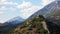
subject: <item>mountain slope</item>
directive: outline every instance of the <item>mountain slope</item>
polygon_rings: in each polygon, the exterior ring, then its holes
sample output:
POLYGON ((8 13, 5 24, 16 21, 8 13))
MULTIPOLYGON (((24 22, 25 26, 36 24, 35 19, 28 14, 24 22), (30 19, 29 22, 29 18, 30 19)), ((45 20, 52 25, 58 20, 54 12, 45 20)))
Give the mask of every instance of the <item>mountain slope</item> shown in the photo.
POLYGON ((6 22, 5 23, 0 25, 0 34, 3 33, 4 34, 10 30, 13 29, 18 26, 19 23, 19 25, 26 19, 24 19, 20 17, 16 17, 6 22))
POLYGON ((55 1, 49 4, 43 8, 39 10, 30 16, 29 19, 30 19, 36 16, 36 15, 40 15, 39 14, 44 16, 45 18, 49 16, 53 11, 54 13, 54 7, 55 9, 57 5, 55 1))
POLYGON ((47 32, 43 27, 41 23, 41 21, 42 21, 46 20, 42 17, 44 16, 40 16, 38 15, 33 18, 24 22, 23 24, 19 26, 15 29, 7 33, 12 34, 49 34, 47 32))
POLYGON ((26 20, 22 18, 18 16, 19 17, 16 17, 12 19, 11 19, 8 21, 6 21, 10 24, 14 24, 12 25, 21 23, 26 20))

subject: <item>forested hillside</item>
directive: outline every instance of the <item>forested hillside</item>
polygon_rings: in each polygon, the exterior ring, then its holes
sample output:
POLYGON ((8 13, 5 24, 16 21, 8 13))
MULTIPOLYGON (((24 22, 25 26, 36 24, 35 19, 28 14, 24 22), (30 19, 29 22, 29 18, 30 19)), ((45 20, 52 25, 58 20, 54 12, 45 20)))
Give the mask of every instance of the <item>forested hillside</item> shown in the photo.
POLYGON ((8 34, 59 34, 59 32, 60 32, 59 27, 57 25, 51 22, 47 22, 48 20, 46 21, 46 19, 42 15, 38 15, 29 20, 27 20, 25 22, 14 29, 13 29, 8 32, 8 34), (47 26, 50 32, 50 33, 48 33, 48 31, 44 29, 44 28, 46 25, 43 26, 43 24, 45 24, 47 22, 47 26), (45 22, 45 23, 42 23, 42 22, 45 22), (46 21, 46 22, 45 21, 46 21))
POLYGON ((15 29, 7 33, 12 34, 49 34, 47 32, 43 27, 41 23, 41 21, 44 21, 45 23, 45 18, 44 20, 43 16, 37 16, 35 17, 30 20, 24 22, 23 24, 19 26, 15 29))

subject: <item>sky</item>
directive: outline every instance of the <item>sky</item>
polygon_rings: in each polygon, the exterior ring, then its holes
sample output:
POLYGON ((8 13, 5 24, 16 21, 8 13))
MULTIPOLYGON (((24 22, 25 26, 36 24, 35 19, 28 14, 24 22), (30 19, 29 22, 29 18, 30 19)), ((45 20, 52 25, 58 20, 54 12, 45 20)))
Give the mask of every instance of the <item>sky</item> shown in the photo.
POLYGON ((19 16, 23 18, 24 19, 26 19, 37 11, 41 9, 45 6, 55 0, 0 0, 0 23, 3 23, 15 17, 19 16))

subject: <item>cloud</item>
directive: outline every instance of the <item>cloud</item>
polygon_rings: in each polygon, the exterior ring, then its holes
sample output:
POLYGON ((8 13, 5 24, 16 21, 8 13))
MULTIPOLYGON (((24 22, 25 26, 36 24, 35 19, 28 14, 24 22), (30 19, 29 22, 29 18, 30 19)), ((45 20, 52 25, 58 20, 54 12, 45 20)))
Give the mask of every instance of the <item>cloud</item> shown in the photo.
POLYGON ((6 21, 4 20, 0 20, 0 23, 4 23, 6 21))
POLYGON ((1 6, 3 7, 0 7, 0 11, 8 11, 6 10, 15 11, 16 9, 17 8, 9 7, 9 8, 5 6, 1 6))
POLYGON ((4 6, 2 6, 1 8, 0 6, 0 11, 3 10, 3 11, 8 9, 4 6))
POLYGON ((16 10, 16 8, 10 7, 9 10, 14 11, 16 10))
POLYGON ((13 5, 17 5, 19 3, 13 2, 4 2, 1 4, 8 4, 13 5))
POLYGON ((31 3, 32 2, 27 2, 23 1, 22 4, 17 5, 17 8, 21 9, 20 13, 20 17, 21 17, 25 19, 27 18, 37 11, 43 7, 41 6, 37 6, 36 4, 36 6, 31 3))
MULTIPOLYGON (((19 4, 15 2, 9 1, 8 0, 0 0, 0 22, 3 23, 9 20, 9 19, 11 19, 11 17, 9 18, 9 16, 6 15, 9 15, 8 11, 10 11, 12 13, 12 11, 15 11, 16 10, 16 7, 15 6, 19 4), (8 7, 7 6, 8 6, 8 7)), ((11 15, 13 15, 11 14, 11 15)), ((13 16, 12 17, 13 17, 13 16)))
POLYGON ((2 24, 9 20, 9 19, 4 18, 0 18, 0 23, 2 23, 2 24))
POLYGON ((6 2, 8 0, 0 0, 0 2, 6 2))
POLYGON ((0 23, 3 23, 7 20, 0 20, 0 23))
POLYGON ((25 9, 31 6, 33 4, 31 2, 27 2, 23 1, 23 3, 19 5, 17 5, 17 8, 24 9, 25 9))
POLYGON ((14 5, 18 5, 18 3, 14 2, 10 2, 6 0, 0 0, 0 5, 5 4, 14 5))
POLYGON ((37 11, 42 7, 39 6, 32 6, 32 7, 25 9, 21 10, 20 15, 21 17, 26 19, 27 18, 37 11))
POLYGON ((4 12, 0 12, 0 16, 4 14, 4 12))
POLYGON ((42 4, 45 5, 46 5, 52 2, 52 1, 56 1, 54 0, 42 0, 42 4))
MULTIPOLYGON (((14 7, 10 7, 4 6, 0 7, 0 11, 6 11, 4 10, 8 11, 6 10, 12 11, 16 10, 16 8, 20 9, 21 10, 20 13, 20 17, 27 19, 25 18, 27 18, 37 11, 43 7, 41 6, 34 5, 30 2, 27 2, 23 1, 22 4, 19 4, 15 2, 10 2, 6 0, 2 0, 4 1, 0 1, 0 4, 4 4, 11 5, 16 5, 15 9, 14 7)), ((1 19, 0 17, 0 22, 4 23, 4 22, 8 20, 9 19, 5 18, 1 20, 1 19)), ((1 14, 2 14, 2 13, 1 12, 1 14)))

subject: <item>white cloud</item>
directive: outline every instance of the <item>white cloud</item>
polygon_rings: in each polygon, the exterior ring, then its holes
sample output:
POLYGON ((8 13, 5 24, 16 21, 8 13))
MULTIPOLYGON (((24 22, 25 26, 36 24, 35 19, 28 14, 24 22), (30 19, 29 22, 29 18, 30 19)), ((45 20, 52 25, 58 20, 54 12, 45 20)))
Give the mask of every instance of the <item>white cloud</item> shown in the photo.
POLYGON ((52 2, 52 1, 56 1, 54 0, 42 0, 43 5, 46 5, 52 2))
POLYGON ((8 0, 0 0, 0 2, 6 2, 8 0))
POLYGON ((40 9, 40 6, 31 6, 33 7, 22 10, 20 15, 21 17, 26 19, 27 18, 40 9))
POLYGON ((14 7, 12 7, 18 5, 18 3, 6 0, 0 0, 0 23, 3 23, 9 20, 10 19, 11 19, 11 17, 9 18, 8 16, 6 17, 5 18, 7 11, 15 11, 17 9, 14 7), (8 4, 8 8, 7 6, 8 4), (2 5, 2 6, 1 7, 1 5, 2 5), (9 8, 9 6, 10 6, 10 7, 9 8))
POLYGON ((3 11, 8 9, 4 6, 2 6, 1 8, 0 6, 0 11, 3 10, 3 11))
POLYGON ((16 8, 10 7, 9 10, 14 11, 16 10, 16 8))
POLYGON ((0 20, 0 23, 4 23, 6 21, 4 20, 0 20))
POLYGON ((31 6, 33 4, 31 2, 27 2, 23 1, 23 3, 19 5, 17 5, 17 8, 24 9, 25 9, 31 6))
POLYGON ((4 2, 1 4, 7 4, 14 5, 18 5, 18 3, 14 2, 4 2))
POLYGON ((0 18, 0 23, 2 23, 2 24, 9 20, 9 19, 4 18, 0 18))
POLYGON ((17 5, 17 8, 21 9, 20 13, 20 17, 27 19, 25 18, 27 18, 37 11, 43 7, 44 6, 37 6, 36 4, 36 6, 31 3, 32 2, 27 2, 23 1, 23 3, 19 5, 17 5))
POLYGON ((0 16, 4 14, 4 12, 0 12, 0 16))
MULTIPOLYGON (((0 4, 6 4, 13 5, 17 5, 18 10, 19 9, 21 9, 20 15, 21 17, 26 19, 27 18, 37 11, 43 7, 41 6, 39 6, 35 5, 37 6, 32 5, 32 3, 31 2, 27 2, 23 1, 23 3, 18 5, 18 3, 14 2, 9 2, 5 0, 3 1, 1 1, 0 4)), ((9 8, 4 6, 3 5, 0 9, 0 11, 3 10, 1 11, 5 10, 3 11, 8 10, 13 11, 17 8, 10 7, 9 8)), ((4 23, 4 22, 8 20, 9 19, 4 18, 6 19, 2 19, 2 21, 0 18, 0 22, 4 23)), ((1 13, 2 15, 2 12, 1 13)))
POLYGON ((0 0, 0 4, 5 4, 14 5, 18 5, 18 3, 14 2, 10 2, 6 0, 0 0))
POLYGON ((2 6, 1 8, 0 6, 0 11, 8 11, 6 10, 14 11, 17 9, 12 7, 7 8, 6 6, 2 6))

